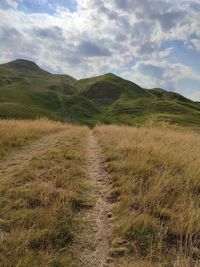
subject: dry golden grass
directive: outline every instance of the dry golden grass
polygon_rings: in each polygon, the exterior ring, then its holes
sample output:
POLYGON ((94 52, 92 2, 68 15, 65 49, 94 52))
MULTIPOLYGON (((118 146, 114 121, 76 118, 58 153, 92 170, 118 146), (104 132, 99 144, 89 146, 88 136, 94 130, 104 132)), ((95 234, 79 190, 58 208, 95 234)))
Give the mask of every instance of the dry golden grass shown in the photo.
POLYGON ((152 127, 136 128, 113 126, 99 126, 95 130, 97 136, 103 149, 108 170, 111 175, 111 189, 109 193, 108 199, 114 203, 113 218, 113 222, 112 250, 125 258, 119 259, 115 262, 114 266, 118 266, 116 263, 122 262, 120 266, 140 266, 144 267, 163 266, 185 267, 200 266, 200 155, 200 138, 199 134, 188 130, 179 129, 175 127, 152 127))
POLYGON ((8 152, 14 149, 22 147, 27 144, 27 143, 40 137, 43 135, 56 132, 62 130, 66 129, 66 125, 59 122, 55 122, 47 120, 48 119, 39 119, 34 121, 32 120, 0 120, 0 159, 5 156, 8 152))
MULTIPOLYGON (((74 255, 76 244, 76 237, 82 227, 79 212, 88 207, 88 194, 87 175, 85 157, 85 145, 88 134, 88 128, 84 127, 68 126, 68 130, 59 137, 55 146, 49 148, 48 151, 38 154, 32 159, 28 165, 14 175, 10 176, 6 176, 0 180, 0 227, 1 231, 0 242, 0 266, 5 267, 38 267, 40 266, 51 267, 78 266, 75 264, 77 255, 74 255)), ((44 121, 47 125, 39 131, 44 134, 46 130, 51 131, 57 130, 61 126, 44 121)), ((40 127, 40 122, 34 122, 30 128, 35 129, 40 127)), ((8 125, 17 125, 17 122, 8 122, 8 125)))
MULTIPOLYGON (((113 264, 114 267, 194 267, 200 266, 200 150, 200 137, 197 132, 164 125, 155 127, 149 123, 149 127, 137 128, 114 126, 100 126, 95 128, 95 132, 102 147, 110 177, 110 189, 108 193, 108 200, 113 203, 112 231, 112 247, 111 252, 116 259, 113 264)), ((10 151, 21 148, 30 142, 44 135, 64 130, 60 137, 56 136, 57 140, 46 152, 36 154, 32 160, 14 174, 6 175, 0 179, 0 267, 36 267, 41 266, 50 267, 81 266, 78 256, 79 250, 88 245, 80 243, 86 240, 84 234, 84 217, 85 209, 93 204, 89 190, 91 183, 88 177, 86 159, 86 148, 89 128, 66 125, 45 120, 31 121, 0 121, 0 157, 8 155, 10 151)))

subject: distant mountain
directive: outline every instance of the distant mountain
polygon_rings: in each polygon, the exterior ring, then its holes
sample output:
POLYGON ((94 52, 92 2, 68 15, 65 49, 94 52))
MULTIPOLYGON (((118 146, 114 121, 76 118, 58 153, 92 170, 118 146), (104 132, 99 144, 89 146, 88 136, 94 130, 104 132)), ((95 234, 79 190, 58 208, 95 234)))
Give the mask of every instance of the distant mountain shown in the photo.
POLYGON ((85 79, 77 80, 70 76, 66 75, 56 75, 45 71, 38 66, 33 62, 20 59, 4 64, 0 65, 0 118, 35 118, 44 116, 51 119, 93 125, 100 123, 107 123, 105 124, 116 123, 133 125, 142 123, 151 116, 158 120, 165 120, 183 125, 200 125, 200 106, 199 102, 195 102, 188 99, 179 94, 173 92, 169 92, 159 88, 149 89, 145 89, 132 82, 123 79, 111 73, 96 77, 85 79))

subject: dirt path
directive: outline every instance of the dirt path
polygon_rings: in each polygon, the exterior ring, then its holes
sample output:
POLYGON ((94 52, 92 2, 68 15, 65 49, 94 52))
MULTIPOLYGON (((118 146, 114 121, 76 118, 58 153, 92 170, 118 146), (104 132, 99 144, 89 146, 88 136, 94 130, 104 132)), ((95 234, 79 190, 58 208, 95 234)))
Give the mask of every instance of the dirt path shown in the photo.
POLYGON ((20 150, 19 151, 11 152, 7 159, 1 162, 0 163, 0 178, 4 176, 10 175, 14 173, 16 171, 18 171, 24 167, 36 154, 48 149, 48 147, 53 145, 56 143, 57 137, 61 136, 64 132, 65 131, 62 131, 58 133, 54 133, 44 137, 32 143, 27 147, 20 150))
MULTIPOLYGON (((108 174, 105 169, 103 159, 95 136, 90 132, 88 139, 87 149, 88 169, 91 179, 90 178, 92 190, 89 197, 94 201, 95 205, 82 213, 84 214, 80 219, 85 222, 86 230, 83 238, 84 240, 83 244, 86 244, 81 248, 82 254, 79 260, 79 265, 86 267, 108 267, 110 258, 109 257, 109 229, 111 204, 106 201, 106 191, 109 187, 108 182, 108 174)), ((0 163, 0 178, 13 174, 24 168, 35 155, 46 150, 55 144, 58 137, 63 135, 64 131, 46 136, 33 143, 28 147, 16 152, 11 153, 8 159, 0 163)))
POLYGON ((105 267, 109 266, 109 224, 110 204, 106 200, 106 191, 108 187, 108 174, 105 169, 102 156, 100 152, 96 138, 91 131, 88 140, 88 146, 87 150, 88 164, 88 170, 91 177, 92 189, 91 197, 93 198, 96 204, 92 209, 88 210, 88 213, 85 219, 87 224, 86 243, 89 245, 85 249, 83 253, 82 264, 81 266, 94 267, 105 267))

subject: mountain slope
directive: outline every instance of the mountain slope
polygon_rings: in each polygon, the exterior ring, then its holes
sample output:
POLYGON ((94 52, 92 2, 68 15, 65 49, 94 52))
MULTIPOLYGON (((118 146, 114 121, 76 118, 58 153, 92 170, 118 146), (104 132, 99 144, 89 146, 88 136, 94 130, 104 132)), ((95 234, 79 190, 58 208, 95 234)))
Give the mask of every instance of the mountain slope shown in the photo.
POLYGON ((101 76, 85 79, 77 80, 70 76, 66 75, 54 75, 43 70, 34 63, 26 60, 17 60, 0 65, 0 118, 26 118, 49 117, 50 119, 82 123, 83 124, 94 125, 100 123, 116 123, 133 125, 142 123, 152 116, 157 120, 165 120, 186 125, 200 125, 200 105, 176 93, 166 91, 160 88, 156 88, 149 90, 142 88, 136 84, 110 73, 101 76))
POLYGON ((108 106, 121 98, 125 96, 133 98, 141 98, 150 96, 149 92, 146 91, 137 85, 129 81, 123 79, 117 76, 110 73, 104 75, 88 79, 79 80, 77 83, 78 87, 83 89, 81 90, 82 94, 86 96, 90 99, 104 106, 108 106))
POLYGON ((62 120, 65 112, 64 110, 63 99, 66 95, 70 95, 74 94, 76 90, 73 84, 74 79, 72 77, 68 76, 53 75, 39 68, 35 63, 24 60, 15 60, 17 61, 10 62, 6 64, 0 65, 0 117, 7 118, 34 118, 44 116, 46 116, 52 119, 57 119, 62 120))
POLYGON ((7 72, 14 73, 12 74, 16 76, 19 75, 24 75, 22 76, 29 75, 34 75, 32 76, 41 75, 49 75, 51 74, 43 70, 37 65, 33 62, 27 60, 19 59, 7 63, 0 66, 0 72, 2 75, 2 71, 6 76, 7 74, 7 72))

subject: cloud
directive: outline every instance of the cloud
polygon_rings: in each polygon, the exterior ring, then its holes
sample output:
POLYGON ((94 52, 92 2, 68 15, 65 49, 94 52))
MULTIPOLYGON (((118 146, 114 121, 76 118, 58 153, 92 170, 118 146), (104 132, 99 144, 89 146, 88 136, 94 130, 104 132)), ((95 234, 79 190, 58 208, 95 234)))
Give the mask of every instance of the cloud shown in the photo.
POLYGON ((5 8, 6 9, 10 8, 15 9, 17 8, 18 4, 20 1, 21 0, 16 1, 10 0, 1 0, 0 4, 0 8, 5 8))
POLYGON ((139 68, 138 70, 143 74, 148 76, 152 76, 157 78, 161 78, 162 80, 164 72, 164 68, 162 67, 160 67, 156 65, 144 63, 140 63, 139 68))
POLYGON ((114 0, 116 6, 121 9, 127 11, 131 10, 129 9, 135 9, 133 8, 139 9, 143 9, 145 6, 145 4, 149 5, 149 1, 142 0, 138 1, 140 0, 114 0))
POLYGON ((0 28, 0 39, 4 41, 0 43, 0 48, 2 55, 3 53, 4 58, 13 59, 24 57, 24 58, 28 58, 31 54, 35 52, 36 48, 37 45, 32 45, 32 42, 29 42, 24 34, 13 27, 7 28, 0 28))
POLYGON ((189 4, 193 11, 198 12, 200 12, 200 4, 197 2, 191 2, 193 3, 189 3, 189 4))
POLYGON ((200 102, 200 90, 198 91, 197 91, 190 95, 190 97, 192 100, 200 102))
POLYGON ((55 40, 64 38, 63 37, 63 32, 61 28, 57 26, 52 26, 54 27, 42 28, 37 27, 33 29, 33 32, 37 37, 42 38, 55 40))
POLYGON ((182 0, 106 0, 53 0, 14 0, 0 0, 0 46, 1 52, 0 59, 1 63, 20 57, 32 60, 48 70, 53 72, 66 73, 79 78, 101 74, 107 72, 112 72, 129 79, 145 87, 162 87, 180 92, 188 95, 198 91, 200 87, 199 74, 200 41, 199 3, 195 0, 188 1, 182 0), (184 87, 184 81, 188 81, 193 80, 188 85, 188 89, 184 87))
POLYGON ((179 23, 183 21, 183 20, 187 14, 186 12, 180 11, 175 11, 171 12, 167 12, 162 14, 155 14, 154 17, 157 18, 163 29, 164 31, 169 30, 175 26, 179 23))
POLYGON ((78 47, 78 52, 79 50, 80 54, 86 57, 100 57, 111 56, 111 52, 108 49, 104 48, 103 43, 101 47, 99 44, 98 44, 91 41, 85 41, 85 40, 81 42, 80 43, 78 47))
POLYGON ((70 10, 71 12, 75 12, 76 10, 76 1, 74 0, 50 0, 4 0, 2 1, 7 1, 18 2, 18 7, 24 11, 24 12, 33 13, 45 14, 46 13, 55 14, 60 9, 66 10, 70 10))

